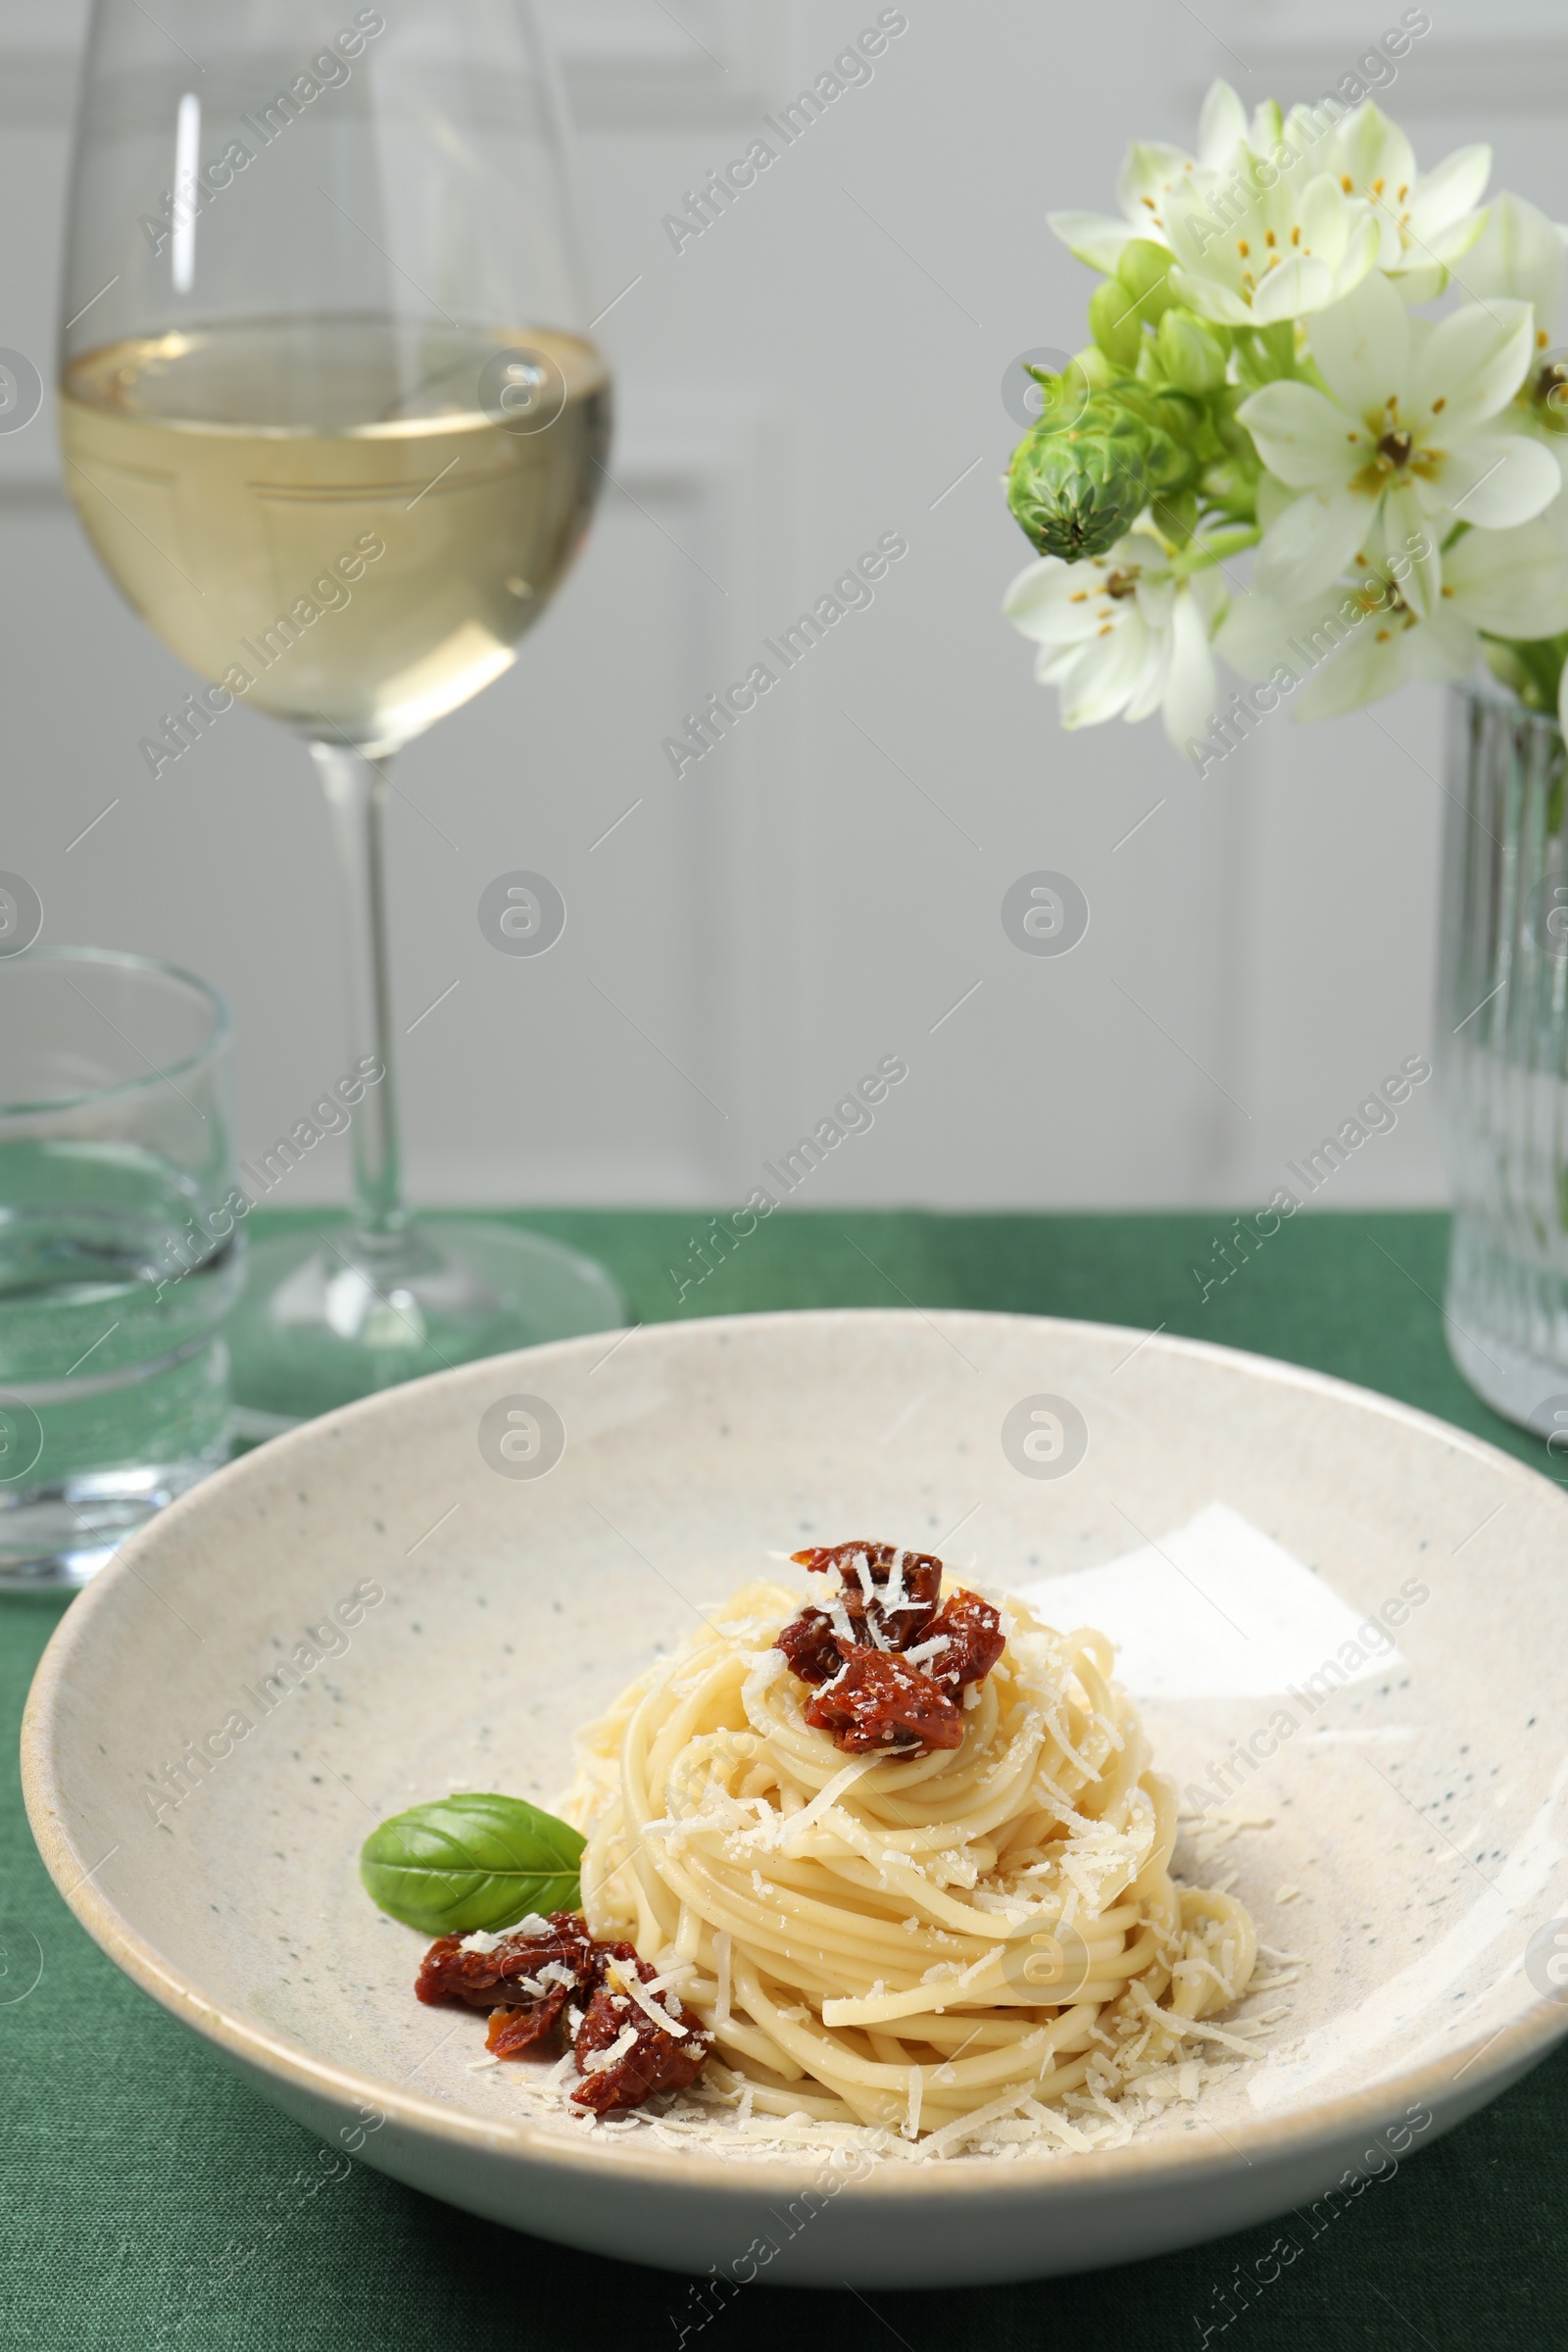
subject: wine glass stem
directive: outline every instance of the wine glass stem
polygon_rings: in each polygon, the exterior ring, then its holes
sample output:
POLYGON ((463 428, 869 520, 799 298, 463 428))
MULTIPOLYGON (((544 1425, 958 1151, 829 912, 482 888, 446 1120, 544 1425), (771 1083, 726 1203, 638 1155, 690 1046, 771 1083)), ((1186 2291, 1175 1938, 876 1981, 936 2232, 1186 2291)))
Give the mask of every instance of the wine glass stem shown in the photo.
POLYGON ((352 1134, 356 1199, 354 1213, 356 1240, 384 1246, 406 1228, 410 1214, 402 1200, 395 1074, 393 1065, 383 834, 388 786, 384 767, 346 743, 316 740, 310 745, 325 794, 336 845, 347 971, 351 1053, 365 1077, 376 1066, 382 1074, 368 1086, 355 1112, 352 1134))

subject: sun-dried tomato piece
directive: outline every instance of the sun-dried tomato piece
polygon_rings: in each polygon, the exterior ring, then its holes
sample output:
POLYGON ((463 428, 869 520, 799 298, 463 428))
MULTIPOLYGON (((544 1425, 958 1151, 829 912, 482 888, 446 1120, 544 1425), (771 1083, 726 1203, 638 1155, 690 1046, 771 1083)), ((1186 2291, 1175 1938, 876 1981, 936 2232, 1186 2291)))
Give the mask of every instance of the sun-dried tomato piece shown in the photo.
POLYGON ((597 1948, 579 1914, 560 1911, 543 1924, 544 1933, 512 1929, 489 1951, 466 1950, 459 1936, 438 1937, 424 1956, 415 1987, 417 1998, 428 2004, 454 2003, 489 2011, 507 2002, 514 1984, 518 2003, 541 1999, 553 1987, 586 1994, 600 1981, 597 1948), (572 1984, 563 1985, 558 1972, 571 1971, 572 1984), (553 1971, 540 1983, 540 1970, 553 1971))
POLYGON ((500 2059, 515 2059, 555 2045, 568 1998, 569 1987, 554 1984, 542 1999, 532 2000, 520 2007, 501 2006, 491 2012, 486 2037, 486 2049, 500 2059))
POLYGON ((808 1608, 783 1628, 774 1645, 785 1654, 791 1668, 800 1679, 810 1685, 819 1685, 837 1673, 843 1662, 840 1645, 833 1633, 831 1620, 819 1610, 808 1608))
POLYGON ((927 1674, 911 1666, 898 1653, 858 1647, 851 1652, 839 1679, 817 1690, 804 1710, 806 1722, 829 1733, 842 1752, 859 1754, 917 1741, 924 1750, 958 1747, 962 1739, 962 1716, 954 1699, 927 1674))
POLYGON ((1001 1657, 1006 1644, 998 1610, 981 1596, 961 1589, 949 1597, 928 1628, 926 1640, 945 1639, 949 1646, 930 1660, 925 1669, 940 1686, 955 1690, 983 1681, 1001 1657))
POLYGON ((416 1984, 416 1997, 429 2004, 450 2003, 491 2012, 486 2046, 505 2059, 560 2044, 560 2030, 568 2001, 586 2002, 601 1980, 605 1947, 596 1944, 579 1914, 560 1911, 529 1934, 514 1928, 487 1951, 466 1949, 458 1936, 440 1937, 424 1956, 416 1984))
POLYGON ((490 2011, 485 2046, 499 2059, 517 2059, 563 2045, 564 2026, 575 2026, 578 2063, 615 2044, 628 2025, 635 2035, 613 2065, 590 2071, 574 2096, 578 2104, 600 2111, 633 2108, 657 2090, 686 2086, 702 2069, 712 2043, 699 2018, 669 1995, 657 1996, 686 2031, 682 2035, 659 2026, 623 1987, 630 1976, 647 1984, 656 1974, 628 1941, 596 1941, 580 1914, 562 1912, 541 1923, 532 1935, 514 1929, 487 1951, 465 1951, 459 1936, 439 1937, 424 1956, 415 1989, 421 2001, 452 2003, 490 2011))
POLYGON ((667 1991, 655 1999, 685 2030, 681 2034, 658 2025, 622 1986, 633 1971, 641 1984, 653 1982, 655 1971, 633 1956, 607 1965, 606 1979, 594 1995, 572 2045, 583 2079, 570 2094, 573 2104, 602 2114, 635 2107, 659 2091, 687 2087, 702 2070, 710 2049, 710 2039, 698 2017, 667 1991), (622 2044, 618 2057, 596 2067, 592 2061, 622 2044))
POLYGON ((921 1641, 940 1600, 943 1567, 941 1560, 889 1544, 860 1542, 808 1548, 792 1555, 794 1561, 815 1574, 838 1574, 843 1604, 857 1640, 872 1642, 873 1646, 903 1650, 921 1641))
POLYGON ((982 1682, 1006 1645, 998 1611, 978 1594, 960 1590, 941 1603, 942 1561, 884 1544, 860 1543, 809 1547, 791 1555, 796 1563, 829 1579, 831 1608, 808 1606, 783 1628, 775 1642, 799 1678, 818 1691, 805 1710, 807 1723, 829 1732, 844 1752, 865 1753, 885 1746, 923 1752, 961 1744, 961 1719, 956 1702, 967 1688, 982 1682), (913 1669, 905 1667, 903 1654, 936 1639, 943 1646, 913 1669), (895 1659, 901 1671, 868 1667, 865 1658, 895 1659))

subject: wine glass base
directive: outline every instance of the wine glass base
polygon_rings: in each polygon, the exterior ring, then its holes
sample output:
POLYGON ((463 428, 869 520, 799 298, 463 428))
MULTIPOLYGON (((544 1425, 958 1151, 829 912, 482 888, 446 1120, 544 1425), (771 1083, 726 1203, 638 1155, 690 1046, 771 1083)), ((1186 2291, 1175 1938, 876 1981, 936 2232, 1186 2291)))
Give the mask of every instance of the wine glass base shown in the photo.
POLYGON ((241 1440, 263 1440, 341 1404, 454 1365, 557 1339, 624 1326, 626 1305, 614 1282, 598 1263, 541 1235, 480 1220, 422 1214, 399 1235, 382 1241, 355 1235, 347 1219, 323 1220, 250 1244, 244 1293, 225 1328, 231 1355, 234 1435, 241 1440))

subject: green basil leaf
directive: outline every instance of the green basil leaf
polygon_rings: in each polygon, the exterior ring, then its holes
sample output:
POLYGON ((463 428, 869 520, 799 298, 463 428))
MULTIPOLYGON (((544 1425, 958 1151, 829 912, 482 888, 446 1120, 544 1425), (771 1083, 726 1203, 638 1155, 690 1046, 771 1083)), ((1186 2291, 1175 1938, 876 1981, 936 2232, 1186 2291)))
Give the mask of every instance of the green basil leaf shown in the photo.
POLYGON ((502 1930, 529 1914, 577 1909, 580 1902, 578 1866, 585 1839, 565 1823, 520 1799, 494 1793, 460 1793, 415 1807, 382 1823, 366 1841, 361 1855, 361 1876, 373 1903, 396 1919, 432 1936, 502 1930))

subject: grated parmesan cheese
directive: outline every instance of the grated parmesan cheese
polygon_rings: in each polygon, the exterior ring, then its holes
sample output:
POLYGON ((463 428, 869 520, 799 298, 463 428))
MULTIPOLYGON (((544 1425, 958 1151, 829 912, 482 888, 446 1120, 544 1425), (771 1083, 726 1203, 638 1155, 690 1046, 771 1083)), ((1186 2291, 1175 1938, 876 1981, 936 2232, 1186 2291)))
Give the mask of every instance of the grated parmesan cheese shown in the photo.
MULTIPOLYGON (((623 1974, 612 1965, 606 1972, 606 1981, 625 1991, 660 2029, 683 2039, 688 2036, 689 2029, 666 2011, 653 1998, 650 1989, 635 1973, 623 1974)), ((634 2029, 629 2027, 623 2031, 635 2037, 634 2029)))
POLYGON ((604 2072, 614 2066, 635 2047, 638 2038, 636 2029, 629 2024, 621 2032, 614 2042, 603 2049, 590 2054, 583 2060, 581 2071, 586 2076, 604 2072))

